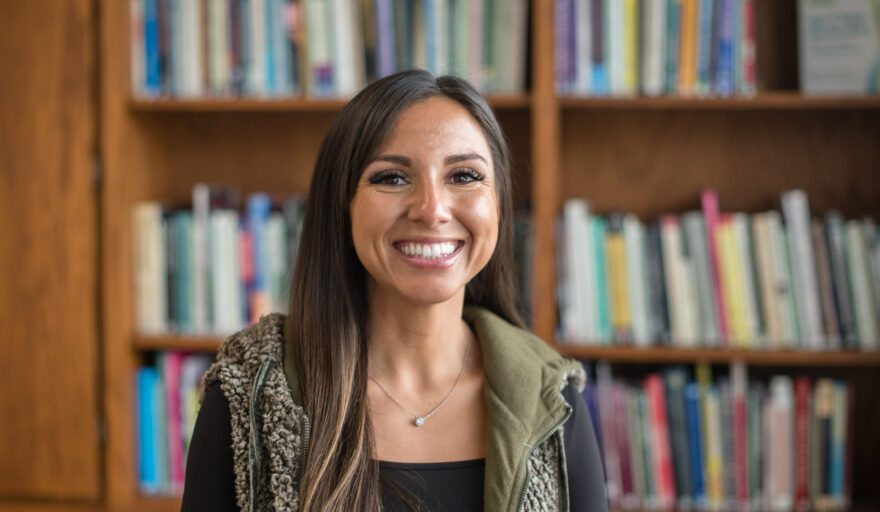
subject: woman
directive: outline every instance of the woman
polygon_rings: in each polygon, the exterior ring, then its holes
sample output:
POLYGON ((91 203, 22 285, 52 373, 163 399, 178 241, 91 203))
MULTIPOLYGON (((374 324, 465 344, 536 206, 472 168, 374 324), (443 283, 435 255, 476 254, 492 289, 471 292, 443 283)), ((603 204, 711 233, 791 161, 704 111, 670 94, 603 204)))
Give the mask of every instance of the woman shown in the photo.
POLYGON ((488 105, 472 87, 460 79, 411 70, 379 80, 363 90, 339 114, 321 146, 309 193, 287 317, 273 314, 225 341, 205 379, 206 390, 189 452, 183 510, 606 510, 600 458, 588 413, 579 392, 585 382, 582 368, 521 328, 512 290, 512 213, 510 161, 505 139, 488 105))

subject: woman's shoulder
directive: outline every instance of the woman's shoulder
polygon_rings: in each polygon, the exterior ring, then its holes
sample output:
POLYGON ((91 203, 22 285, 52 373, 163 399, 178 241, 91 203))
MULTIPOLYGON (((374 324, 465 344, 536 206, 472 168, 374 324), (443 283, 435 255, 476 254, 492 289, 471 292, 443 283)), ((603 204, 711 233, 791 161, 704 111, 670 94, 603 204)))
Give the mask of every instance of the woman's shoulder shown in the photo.
POLYGON ((560 385, 573 384, 577 390, 583 389, 586 380, 586 376, 581 363, 561 354, 539 337, 532 332, 514 325, 488 309, 472 306, 464 308, 463 317, 474 331, 480 341, 481 347, 488 358, 492 360, 489 364, 506 367, 507 371, 532 367, 537 371, 558 377, 560 385))
POLYGON ((285 315, 275 313, 264 316, 256 323, 229 336, 222 342, 218 350, 215 361, 205 374, 204 381, 206 387, 216 381, 234 382, 239 386, 253 380, 259 372, 261 367, 268 365, 281 368, 284 342, 284 328, 286 319, 285 315))

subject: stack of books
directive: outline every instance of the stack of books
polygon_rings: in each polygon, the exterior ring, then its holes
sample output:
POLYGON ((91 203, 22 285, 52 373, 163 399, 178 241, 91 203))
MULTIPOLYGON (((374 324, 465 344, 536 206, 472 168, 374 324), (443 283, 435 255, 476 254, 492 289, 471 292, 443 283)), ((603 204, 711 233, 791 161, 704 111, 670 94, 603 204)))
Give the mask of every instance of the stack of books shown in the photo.
POLYGON ((172 333, 224 335, 237 331, 268 313, 286 311, 289 273, 297 252, 305 200, 297 195, 278 202, 265 193, 252 194, 247 200, 245 212, 239 213, 240 194, 235 187, 199 184, 193 188, 192 209, 167 206, 157 202, 146 202, 135 205, 133 218, 134 294, 136 325, 140 334, 159 335, 172 333))
POLYGON ((199 397, 203 375, 213 361, 213 356, 201 354, 186 354, 178 352, 161 352, 156 354, 156 365, 141 367, 136 374, 136 393, 138 473, 139 489, 146 494, 179 494, 183 491, 185 462, 199 407, 199 397))
POLYGON ((275 0, 131 0, 132 82, 136 97, 289 97, 303 94, 314 97, 350 97, 370 81, 402 70, 414 68, 427 69, 436 75, 451 74, 463 77, 487 93, 520 93, 525 90, 528 25, 528 3, 520 0, 275 0))
POLYGON ((607 363, 597 363, 596 384, 589 384, 584 393, 591 410, 604 461, 607 493, 613 507, 631 508, 722 510, 825 510, 846 508, 850 503, 853 411, 852 395, 846 382, 822 378, 815 380, 805 377, 774 376, 768 383, 748 380, 746 366, 733 362, 729 374, 712 381, 710 366, 698 364, 694 380, 685 367, 671 367, 659 373, 651 373, 638 383, 615 380, 607 363))
POLYGON ((690 97, 754 95, 756 90, 756 62, 754 0, 555 0, 555 34, 556 86, 559 94, 592 96, 675 95, 690 97))
POLYGON ((724 347, 748 349, 873 350, 880 348, 880 248, 877 224, 870 218, 846 220, 838 211, 830 211, 821 218, 811 218, 806 195, 801 189, 782 193, 782 213, 770 211, 752 215, 720 212, 716 192, 707 189, 701 196, 702 210, 666 216, 645 225, 633 214, 613 213, 606 216, 594 215, 584 199, 566 201, 561 221, 558 284, 561 326, 559 335, 563 343, 648 346, 655 343, 686 347, 724 347))

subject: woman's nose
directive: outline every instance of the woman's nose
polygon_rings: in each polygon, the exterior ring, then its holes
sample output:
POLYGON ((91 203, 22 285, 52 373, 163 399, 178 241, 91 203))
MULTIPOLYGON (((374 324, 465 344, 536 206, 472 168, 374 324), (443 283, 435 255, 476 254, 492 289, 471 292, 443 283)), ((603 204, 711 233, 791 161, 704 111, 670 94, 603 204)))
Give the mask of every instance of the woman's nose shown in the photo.
POLYGON ((409 211, 408 218, 413 221, 421 222, 430 227, 438 225, 447 222, 450 218, 450 213, 447 194, 445 192, 442 184, 427 181, 419 184, 413 194, 413 199, 409 211))

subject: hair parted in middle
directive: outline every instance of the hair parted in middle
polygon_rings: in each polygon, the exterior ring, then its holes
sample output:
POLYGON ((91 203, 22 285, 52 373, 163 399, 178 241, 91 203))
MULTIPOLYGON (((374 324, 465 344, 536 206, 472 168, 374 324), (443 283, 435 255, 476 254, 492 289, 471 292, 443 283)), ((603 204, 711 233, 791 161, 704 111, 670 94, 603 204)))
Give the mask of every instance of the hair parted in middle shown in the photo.
POLYGON ((287 322, 287 342, 297 364, 303 406, 310 421, 310 441, 302 470, 300 505, 301 510, 377 510, 381 508, 379 470, 373 455, 372 429, 367 410, 367 325, 368 311, 366 272, 355 251, 352 241, 350 207, 360 176, 393 128, 400 115, 413 104, 434 97, 444 97, 459 103, 479 125, 490 149, 495 176, 495 191, 500 212, 497 247, 487 265, 466 285, 465 303, 488 309, 514 325, 523 326, 515 306, 513 278, 513 221, 511 165, 507 141, 492 111, 481 95, 465 80, 448 76, 436 78, 426 71, 410 70, 391 75, 370 84, 351 100, 336 117, 320 147, 306 203, 300 242, 290 290, 290 309, 287 322))

